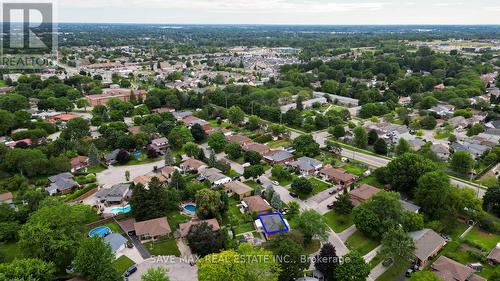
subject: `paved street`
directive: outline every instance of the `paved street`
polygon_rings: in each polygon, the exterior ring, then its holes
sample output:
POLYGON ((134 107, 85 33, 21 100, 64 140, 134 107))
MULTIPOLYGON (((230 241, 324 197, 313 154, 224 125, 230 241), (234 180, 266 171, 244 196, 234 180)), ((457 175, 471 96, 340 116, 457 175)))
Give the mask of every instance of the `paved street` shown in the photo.
POLYGON ((177 281, 198 280, 197 275, 197 267, 190 265, 188 260, 184 260, 180 258, 167 256, 169 257, 162 257, 152 258, 147 260, 142 263, 137 265, 137 271, 131 276, 129 278, 130 281, 140 281, 142 274, 146 273, 149 268, 153 268, 162 267, 168 269, 168 275, 171 281, 177 281))
POLYGON ((140 165, 126 166, 110 166, 105 170, 97 174, 97 180, 99 184, 106 188, 108 188, 116 184, 122 183, 126 181, 125 176, 125 172, 128 171, 130 172, 130 179, 140 176, 152 171, 154 167, 164 167, 164 160, 162 160, 155 162, 140 165))

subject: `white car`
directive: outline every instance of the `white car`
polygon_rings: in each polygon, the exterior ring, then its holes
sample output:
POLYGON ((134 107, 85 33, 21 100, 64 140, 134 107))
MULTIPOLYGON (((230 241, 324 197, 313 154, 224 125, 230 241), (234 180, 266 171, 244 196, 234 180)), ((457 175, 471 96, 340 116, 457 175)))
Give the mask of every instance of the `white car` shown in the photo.
POLYGON ((272 185, 273 183, 274 185, 279 186, 280 185, 279 182, 275 181, 272 181, 272 185))

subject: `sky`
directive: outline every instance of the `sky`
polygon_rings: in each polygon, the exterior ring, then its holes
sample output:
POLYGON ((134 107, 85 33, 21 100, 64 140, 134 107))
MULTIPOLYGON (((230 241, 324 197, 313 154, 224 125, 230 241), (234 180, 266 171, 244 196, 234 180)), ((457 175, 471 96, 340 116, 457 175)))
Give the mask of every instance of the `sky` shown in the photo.
POLYGON ((335 25, 352 24, 356 25, 373 24, 500 24, 500 0, 321 0, 57 0, 58 22, 120 23, 198 24, 308 24, 335 25))

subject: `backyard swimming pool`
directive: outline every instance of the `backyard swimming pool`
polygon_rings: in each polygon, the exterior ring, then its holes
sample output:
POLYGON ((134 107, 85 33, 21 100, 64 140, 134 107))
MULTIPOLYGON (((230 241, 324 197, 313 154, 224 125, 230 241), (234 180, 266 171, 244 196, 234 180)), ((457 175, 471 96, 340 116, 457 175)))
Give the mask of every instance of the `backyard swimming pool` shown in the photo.
POLYGON ((115 207, 111 209, 111 213, 115 214, 128 213, 131 211, 131 207, 132 206, 128 205, 124 207, 115 207))
POLYGON ((196 214, 196 205, 193 203, 189 203, 184 205, 183 204, 183 208, 185 212, 189 214, 194 215, 196 214))
POLYGON ((93 237, 97 235, 98 236, 102 238, 103 237, 104 237, 110 233, 112 233, 111 232, 110 228, 105 226, 100 226, 102 227, 97 227, 91 230, 88 235, 89 237, 93 237))

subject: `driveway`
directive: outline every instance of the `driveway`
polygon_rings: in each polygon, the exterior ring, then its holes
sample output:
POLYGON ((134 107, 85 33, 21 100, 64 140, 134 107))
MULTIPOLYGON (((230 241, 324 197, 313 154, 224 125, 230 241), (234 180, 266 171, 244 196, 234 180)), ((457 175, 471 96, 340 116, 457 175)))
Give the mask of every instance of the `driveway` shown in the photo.
POLYGON ((137 265, 137 271, 131 276, 129 278, 130 281, 140 281, 143 274, 147 272, 148 269, 162 267, 168 269, 168 275, 171 281, 177 281, 198 280, 197 273, 197 266, 191 266, 188 260, 184 260, 176 257, 169 256, 165 257, 152 258, 143 262, 143 263, 137 265))
POLYGON ((130 237, 134 246, 138 251, 142 257, 143 259, 147 259, 151 257, 150 253, 140 241, 136 235, 130 235, 130 237))
POLYGON ((125 172, 128 171, 130 172, 130 180, 136 177, 152 172, 154 167, 164 167, 164 159, 156 162, 139 165, 125 166, 110 166, 105 170, 97 174, 97 182, 105 188, 109 188, 113 185, 126 182, 125 176, 125 172))

